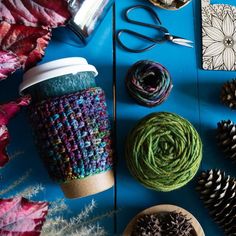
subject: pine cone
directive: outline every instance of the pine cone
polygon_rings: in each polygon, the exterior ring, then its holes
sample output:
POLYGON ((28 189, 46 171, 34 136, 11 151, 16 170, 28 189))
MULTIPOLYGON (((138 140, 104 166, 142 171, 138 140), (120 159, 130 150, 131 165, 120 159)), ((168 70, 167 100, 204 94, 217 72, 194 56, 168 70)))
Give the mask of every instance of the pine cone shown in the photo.
POLYGON ((234 178, 225 175, 225 173, 220 170, 210 170, 206 172, 203 172, 199 178, 197 189, 200 193, 200 198, 204 201, 205 205, 209 210, 210 214, 216 223, 218 223, 220 227, 224 229, 226 235, 231 236, 236 236, 236 182, 234 178))
POLYGON ((162 235, 169 236, 177 236, 175 235, 182 236, 188 236, 195 235, 193 227, 189 219, 188 219, 181 213, 174 212, 170 212, 170 213, 166 215, 167 216, 163 218, 162 223, 162 235))
POLYGON ((230 120, 226 121, 225 120, 218 123, 217 134, 216 138, 217 138, 218 145, 222 148, 223 152, 225 152, 228 157, 235 161, 236 159, 236 125, 231 121, 230 120))
POLYGON ((153 214, 149 214, 151 215, 143 215, 142 217, 138 218, 132 234, 132 236, 161 236, 161 231, 160 222, 157 215, 153 214))
POLYGON ((222 87, 221 92, 221 96, 220 96, 222 103, 223 103, 227 106, 232 109, 236 109, 236 79, 231 80, 233 81, 229 81, 225 83, 222 87))

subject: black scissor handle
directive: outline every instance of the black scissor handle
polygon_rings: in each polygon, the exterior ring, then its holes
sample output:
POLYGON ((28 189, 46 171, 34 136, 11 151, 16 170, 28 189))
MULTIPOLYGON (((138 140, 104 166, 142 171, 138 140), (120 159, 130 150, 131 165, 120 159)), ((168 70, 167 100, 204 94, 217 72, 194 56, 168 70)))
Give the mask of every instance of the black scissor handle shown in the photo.
POLYGON ((162 24, 158 15, 151 7, 144 5, 134 5, 136 6, 129 7, 129 8, 125 10, 125 14, 124 15, 126 20, 131 23, 139 25, 148 27, 153 28, 160 27, 158 26, 153 24, 145 23, 140 21, 134 20, 129 17, 129 13, 137 9, 142 9, 147 11, 151 16, 154 20, 155 22, 153 23, 158 24, 162 24))
POLYGON ((151 49, 157 45, 157 43, 154 39, 139 33, 131 30, 126 29, 122 29, 117 32, 117 41, 121 47, 129 52, 138 53, 144 52, 151 49), (125 33, 136 36, 137 37, 146 40, 150 42, 154 42, 152 44, 144 48, 140 49, 133 49, 126 46, 122 41, 120 37, 123 33, 125 33))
POLYGON ((126 29, 122 29, 117 32, 117 41, 123 49, 124 49, 130 52, 138 53, 146 51, 151 49, 156 46, 156 44, 162 43, 166 41, 168 41, 166 37, 167 33, 169 36, 169 31, 165 27, 161 26, 161 22, 157 14, 151 7, 144 5, 135 5, 125 10, 125 12, 124 16, 127 22, 156 30, 161 33, 162 33, 162 37, 156 38, 149 37, 143 34, 130 30, 126 29), (149 42, 150 43, 147 47, 140 49, 134 49, 127 47, 122 41, 120 36, 124 33, 128 34, 134 36, 135 36, 140 39, 142 39, 149 42), (135 20, 131 18, 130 19, 129 13, 137 9, 143 9, 147 11, 155 21, 153 24, 143 22, 135 20))

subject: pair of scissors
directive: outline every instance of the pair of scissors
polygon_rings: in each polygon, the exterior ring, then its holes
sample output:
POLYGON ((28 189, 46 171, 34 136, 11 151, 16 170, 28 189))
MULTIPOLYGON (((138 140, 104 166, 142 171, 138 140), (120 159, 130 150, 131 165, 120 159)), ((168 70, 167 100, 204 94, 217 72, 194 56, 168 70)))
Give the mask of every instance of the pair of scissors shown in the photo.
POLYGON ((161 43, 168 42, 168 41, 176 44, 188 47, 193 47, 193 42, 184 38, 173 35, 169 32, 167 28, 163 27, 160 19, 158 15, 151 7, 143 5, 136 5, 127 9, 124 16, 126 21, 130 23, 154 29, 158 31, 161 35, 161 36, 157 38, 153 38, 137 32, 127 29, 122 29, 117 32, 117 41, 123 49, 124 49, 130 52, 137 53, 143 52, 151 49, 156 46, 156 45, 161 43), (139 38, 151 43, 150 45, 141 49, 136 49, 130 48, 124 44, 122 40, 121 41, 121 36, 123 33, 131 35, 139 38), (130 18, 129 13, 137 9, 142 9, 147 11, 154 20, 154 24, 147 23, 140 21, 135 20, 130 18))

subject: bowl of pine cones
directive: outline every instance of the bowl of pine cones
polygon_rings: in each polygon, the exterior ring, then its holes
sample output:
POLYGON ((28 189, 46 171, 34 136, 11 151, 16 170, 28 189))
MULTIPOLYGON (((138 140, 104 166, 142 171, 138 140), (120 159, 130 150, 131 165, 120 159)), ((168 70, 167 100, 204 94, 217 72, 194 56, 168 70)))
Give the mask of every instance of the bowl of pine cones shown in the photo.
POLYGON ((191 2, 191 0, 149 0, 152 4, 161 8, 169 10, 178 10, 185 6, 191 2))
POLYGON ((153 235, 164 236, 168 235, 189 236, 205 236, 204 232, 200 224, 194 216, 190 213, 184 209, 173 205, 158 205, 147 209, 143 211, 133 218, 124 231, 123 236, 134 236, 153 235))

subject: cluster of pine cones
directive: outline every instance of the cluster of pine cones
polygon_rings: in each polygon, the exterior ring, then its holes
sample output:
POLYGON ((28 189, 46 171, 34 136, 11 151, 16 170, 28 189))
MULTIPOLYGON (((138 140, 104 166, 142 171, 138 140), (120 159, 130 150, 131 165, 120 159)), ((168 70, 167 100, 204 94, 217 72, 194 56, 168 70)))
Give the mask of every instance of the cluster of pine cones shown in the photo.
MULTIPOLYGON (((205 172, 202 172, 199 178, 197 188, 200 194, 200 196, 214 221, 224 230, 225 235, 230 236, 236 236, 236 182, 235 178, 226 175, 223 171, 219 170, 209 170, 205 172)), ((223 120, 217 124, 217 134, 216 136, 218 145, 222 150, 231 160, 236 161, 236 124, 230 120, 223 120)), ((220 98, 222 103, 229 107, 232 110, 236 109, 236 79, 231 80, 233 81, 228 81, 222 86, 220 98)))
POLYGON ((177 236, 175 235, 182 236, 194 236, 196 235, 194 230, 189 219, 188 219, 181 213, 174 212, 170 212, 162 215, 156 214, 143 215, 142 217, 138 218, 135 226, 133 230, 132 236, 177 236))
MULTIPOLYGON (((226 235, 231 236, 236 236, 236 180, 230 176, 226 176, 225 173, 220 170, 210 170, 202 173, 199 179, 198 186, 197 188, 200 193, 202 199, 209 210, 210 214, 215 221, 224 231, 226 235)), ((229 120, 223 120, 217 124, 217 134, 216 136, 218 145, 226 155, 234 162, 236 161, 236 126, 233 121, 229 120)), ((236 108, 236 79, 227 82, 222 86, 220 98, 222 103, 229 107, 230 109, 235 110, 236 108)))

